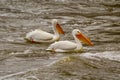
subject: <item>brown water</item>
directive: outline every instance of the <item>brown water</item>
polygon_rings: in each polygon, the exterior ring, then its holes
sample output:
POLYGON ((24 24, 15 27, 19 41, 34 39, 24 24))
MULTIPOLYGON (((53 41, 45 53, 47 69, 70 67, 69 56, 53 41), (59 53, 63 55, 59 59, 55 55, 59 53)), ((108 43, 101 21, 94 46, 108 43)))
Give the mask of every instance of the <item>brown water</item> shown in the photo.
POLYGON ((0 80, 119 80, 120 78, 120 5, 120 0, 33 0, 1 0, 0 3, 0 80), (27 42, 24 39, 26 33, 32 30, 39 28, 48 32, 53 33, 52 28, 47 26, 51 26, 51 19, 58 19, 64 30, 66 34, 62 36, 61 40, 73 40, 73 37, 71 35, 71 31, 76 28, 80 29, 80 30, 90 38, 94 44, 94 47, 84 45, 84 51, 80 53, 59 53, 53 54, 55 53, 44 51, 50 44, 35 44, 27 42))

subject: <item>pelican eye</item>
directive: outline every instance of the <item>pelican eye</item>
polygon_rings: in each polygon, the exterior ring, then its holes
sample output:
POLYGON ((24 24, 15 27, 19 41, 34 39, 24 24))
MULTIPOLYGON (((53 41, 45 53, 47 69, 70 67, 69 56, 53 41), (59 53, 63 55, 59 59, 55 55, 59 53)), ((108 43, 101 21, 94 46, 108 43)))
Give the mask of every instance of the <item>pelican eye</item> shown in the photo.
POLYGON ((80 33, 78 30, 77 33, 80 33))

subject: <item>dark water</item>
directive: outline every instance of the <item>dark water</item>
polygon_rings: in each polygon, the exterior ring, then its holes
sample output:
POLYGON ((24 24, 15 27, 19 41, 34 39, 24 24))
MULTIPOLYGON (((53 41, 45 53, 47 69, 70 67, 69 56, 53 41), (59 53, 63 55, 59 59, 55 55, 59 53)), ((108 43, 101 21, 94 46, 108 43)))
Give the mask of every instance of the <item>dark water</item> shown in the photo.
POLYGON ((119 80, 120 78, 120 5, 120 0, 1 0, 0 3, 0 80, 119 80), (56 54, 49 52, 45 51, 49 44, 35 44, 27 42, 24 39, 26 33, 32 30, 39 28, 47 31, 52 33, 52 28, 47 26, 51 26, 51 19, 58 19, 64 30, 66 32, 65 36, 62 36, 61 40, 73 40, 73 37, 71 35, 71 31, 76 28, 80 29, 84 33, 89 36, 92 41, 95 45, 93 47, 84 45, 84 51, 80 53, 56 53, 56 54))

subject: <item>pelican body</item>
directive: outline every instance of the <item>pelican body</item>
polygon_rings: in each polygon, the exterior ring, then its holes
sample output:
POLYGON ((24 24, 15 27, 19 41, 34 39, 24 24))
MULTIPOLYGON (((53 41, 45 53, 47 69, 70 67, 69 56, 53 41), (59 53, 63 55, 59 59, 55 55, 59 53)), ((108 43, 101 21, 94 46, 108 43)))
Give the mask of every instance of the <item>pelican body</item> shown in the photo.
POLYGON ((49 48, 45 50, 47 50, 55 52, 77 52, 81 51, 82 47, 82 45, 81 41, 87 44, 92 46, 94 44, 89 40, 91 39, 89 39, 84 35, 81 33, 79 29, 74 29, 72 32, 72 34, 75 40, 75 42, 67 41, 68 40, 64 41, 61 41, 55 42, 48 47, 49 48))
POLYGON ((53 19, 52 21, 52 25, 54 33, 54 34, 49 33, 39 29, 37 29, 26 34, 26 35, 25 39, 32 42, 46 43, 52 43, 50 42, 58 41, 60 38, 60 34, 64 34, 64 32, 60 25, 56 19, 53 19))

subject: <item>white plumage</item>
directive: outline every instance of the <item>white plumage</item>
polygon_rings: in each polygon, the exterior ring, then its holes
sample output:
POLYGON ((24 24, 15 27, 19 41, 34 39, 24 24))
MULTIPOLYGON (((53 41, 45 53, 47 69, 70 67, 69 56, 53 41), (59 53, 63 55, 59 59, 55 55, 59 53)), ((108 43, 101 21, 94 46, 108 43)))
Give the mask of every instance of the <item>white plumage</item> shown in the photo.
POLYGON ((75 44, 75 42, 67 41, 61 41, 55 42, 49 46, 46 50, 57 52, 68 52, 75 51, 76 52, 81 51, 82 47, 82 45, 80 41, 80 40, 90 45, 93 45, 91 41, 85 36, 77 29, 74 29, 72 32, 74 38, 76 42, 75 44))
POLYGON ((26 36, 27 39, 32 41, 33 40, 35 42, 43 42, 52 40, 54 35, 41 30, 37 30, 39 29, 35 30, 31 32, 29 32, 26 36))
POLYGON ((60 35, 58 34, 64 34, 64 32, 56 19, 53 19, 52 21, 53 29, 55 34, 52 34, 39 29, 37 29, 28 33, 27 33, 25 38, 29 41, 36 42, 41 42, 39 43, 43 42, 41 43, 48 42, 52 42, 56 41, 60 39, 60 35))

